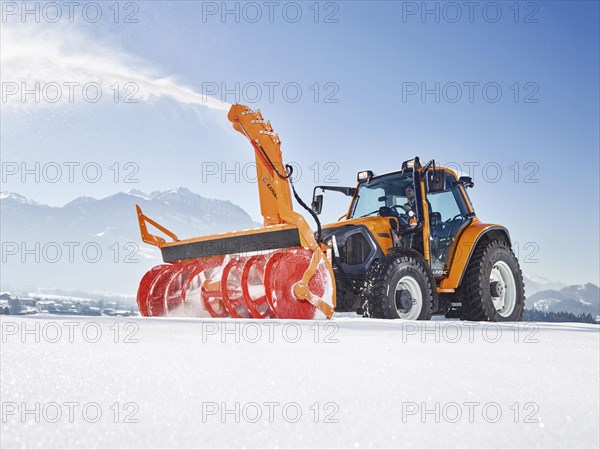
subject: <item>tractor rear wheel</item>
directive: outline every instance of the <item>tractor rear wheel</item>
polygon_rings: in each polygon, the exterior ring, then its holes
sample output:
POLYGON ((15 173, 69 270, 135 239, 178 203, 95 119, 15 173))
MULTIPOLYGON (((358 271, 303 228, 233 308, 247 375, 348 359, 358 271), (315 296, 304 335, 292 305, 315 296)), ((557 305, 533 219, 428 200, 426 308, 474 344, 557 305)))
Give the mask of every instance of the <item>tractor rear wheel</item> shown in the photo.
POLYGON ((478 245, 475 250, 467 267, 466 272, 457 294, 462 303, 461 319, 475 321, 518 321, 522 318, 525 302, 524 286, 522 273, 517 259, 510 247, 505 241, 497 240, 478 245))
POLYGON ((415 320, 429 320, 432 314, 433 306, 433 293, 432 284, 426 270, 418 259, 409 256, 392 256, 374 262, 368 272, 365 305, 365 312, 368 317, 377 318, 415 320))

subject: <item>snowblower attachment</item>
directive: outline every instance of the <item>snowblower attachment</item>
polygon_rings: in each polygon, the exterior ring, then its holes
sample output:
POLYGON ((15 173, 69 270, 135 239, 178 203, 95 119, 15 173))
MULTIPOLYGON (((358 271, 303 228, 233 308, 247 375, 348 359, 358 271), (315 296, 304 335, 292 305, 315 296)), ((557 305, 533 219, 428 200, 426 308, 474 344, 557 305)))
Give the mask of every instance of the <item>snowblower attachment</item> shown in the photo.
POLYGON ((203 317, 264 318, 300 319, 330 318, 335 308, 335 284, 329 249, 317 240, 303 216, 293 211, 291 195, 291 167, 283 165, 279 137, 260 113, 240 104, 234 104, 227 115, 235 130, 245 135, 254 147, 263 227, 182 240, 166 228, 144 215, 140 207, 136 205, 142 240, 160 248, 164 263, 149 270, 141 280, 137 294, 139 310, 143 316, 188 315, 203 317), (156 228, 171 240, 150 234, 148 224, 156 228))

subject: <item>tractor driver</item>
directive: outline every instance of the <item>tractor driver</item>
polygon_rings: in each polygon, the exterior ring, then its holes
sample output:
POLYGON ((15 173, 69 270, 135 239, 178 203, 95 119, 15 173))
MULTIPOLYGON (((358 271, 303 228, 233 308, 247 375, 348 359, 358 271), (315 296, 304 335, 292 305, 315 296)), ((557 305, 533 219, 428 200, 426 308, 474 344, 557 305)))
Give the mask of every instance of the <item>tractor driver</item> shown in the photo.
POLYGON ((401 207, 407 212, 411 211, 416 214, 416 199, 414 190, 413 186, 410 185, 405 188, 405 193, 408 201, 401 207))
MULTIPOLYGON (((411 213, 416 216, 417 210, 417 206, 415 193, 413 185, 408 185, 405 189, 405 193, 407 200, 405 204, 401 206, 408 215, 411 216, 411 213)), ((421 234, 417 233, 416 235, 410 235, 405 237, 407 247, 412 248, 422 254, 423 254, 423 242, 421 234)), ((428 205, 429 213, 431 219, 432 208, 429 200, 426 200, 428 205)))
MULTIPOLYGON (((405 193, 408 200, 402 207, 407 213, 411 211, 416 215, 416 199, 414 189, 412 185, 408 185, 405 189, 405 193)), ((432 210, 429 200, 427 200, 428 207, 430 216, 431 216, 432 210)))

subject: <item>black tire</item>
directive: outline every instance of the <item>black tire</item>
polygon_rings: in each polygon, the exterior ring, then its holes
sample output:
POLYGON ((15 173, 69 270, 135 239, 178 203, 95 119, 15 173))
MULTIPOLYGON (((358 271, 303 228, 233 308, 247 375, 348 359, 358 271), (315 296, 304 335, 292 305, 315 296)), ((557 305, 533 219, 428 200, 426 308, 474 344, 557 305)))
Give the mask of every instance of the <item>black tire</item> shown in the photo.
POLYGON ((432 313, 434 295, 430 278, 425 268, 416 257, 403 255, 405 256, 391 256, 374 262, 368 271, 365 301, 365 315, 372 318, 395 319, 403 318, 417 320, 430 320, 432 313), (421 293, 421 301, 419 305, 417 296, 412 296, 409 290, 401 287, 408 282, 413 291, 421 293), (413 304, 409 309, 403 309, 400 302, 409 302, 413 304), (396 293, 398 287, 400 299, 396 293), (417 306, 421 310, 412 310, 417 306), (404 281, 400 285, 400 279, 404 281))
POLYGON ((523 278, 518 260, 507 243, 501 239, 478 244, 467 267, 466 272, 457 294, 462 303, 462 311, 461 316, 462 320, 479 321, 491 321, 495 322, 508 321, 521 321, 525 304, 525 296, 523 278), (514 282, 515 298, 514 306, 507 305, 505 311, 497 310, 492 295, 493 286, 490 277, 492 270, 499 262, 510 269, 514 282))

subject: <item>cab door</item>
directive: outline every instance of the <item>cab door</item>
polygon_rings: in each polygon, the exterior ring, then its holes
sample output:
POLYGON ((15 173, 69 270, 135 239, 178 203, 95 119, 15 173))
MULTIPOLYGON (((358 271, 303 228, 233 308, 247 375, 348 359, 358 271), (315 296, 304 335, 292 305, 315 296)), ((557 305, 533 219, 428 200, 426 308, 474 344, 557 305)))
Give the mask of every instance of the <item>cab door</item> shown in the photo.
POLYGON ((470 221, 472 214, 467 205, 462 194, 460 185, 457 184, 457 180, 452 173, 446 171, 446 182, 444 191, 429 192, 426 185, 426 198, 429 204, 429 254, 432 273, 437 277, 443 277, 447 275, 450 261, 454 251, 457 238, 461 231, 470 221))

